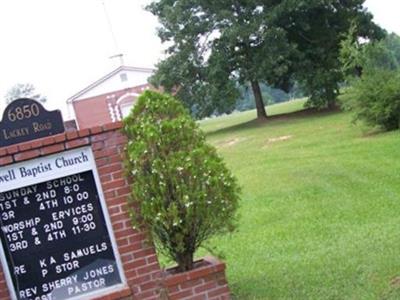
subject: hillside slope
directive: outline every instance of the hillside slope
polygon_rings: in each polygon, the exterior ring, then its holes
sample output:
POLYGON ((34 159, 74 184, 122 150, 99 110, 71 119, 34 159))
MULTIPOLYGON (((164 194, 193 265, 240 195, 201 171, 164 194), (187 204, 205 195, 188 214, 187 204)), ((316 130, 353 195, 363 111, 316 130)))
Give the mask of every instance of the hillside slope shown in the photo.
MULTIPOLYGON (((399 132, 395 132, 367 135, 350 123, 350 115, 345 113, 331 113, 301 114, 274 119, 262 124, 251 122, 255 112, 248 112, 202 121, 201 126, 208 134, 208 140, 216 147, 238 179, 243 189, 238 232, 213 240, 212 245, 226 256, 228 279, 236 299, 400 299, 400 259, 399 255, 400 235, 400 145, 399 132)), ((271 108, 272 114, 298 110, 302 105, 303 101, 294 101, 271 108)))

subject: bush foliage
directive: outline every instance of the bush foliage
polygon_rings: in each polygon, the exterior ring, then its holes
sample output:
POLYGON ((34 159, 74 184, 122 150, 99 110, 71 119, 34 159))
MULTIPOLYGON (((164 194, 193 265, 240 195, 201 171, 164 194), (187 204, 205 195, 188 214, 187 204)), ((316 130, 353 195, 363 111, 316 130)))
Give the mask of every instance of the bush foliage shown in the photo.
POLYGON ((391 130, 398 129, 400 125, 400 71, 377 70, 374 74, 364 76, 353 84, 353 86, 348 89, 342 99, 344 100, 344 107, 353 111, 354 113, 354 120, 356 121, 360 120, 371 126, 379 126, 386 130, 391 130))
POLYGON ((217 154, 215 148, 206 143, 205 137, 182 104, 171 96, 150 91, 146 91, 138 100, 130 115, 124 121, 124 131, 128 137, 127 154, 127 169, 133 178, 132 191, 132 200, 138 211, 132 215, 135 224, 149 229, 158 249, 177 263, 179 271, 185 271, 193 268, 193 257, 195 252, 204 241, 213 235, 233 230, 235 223, 239 189, 236 181, 221 159, 217 154))
POLYGON ((360 120, 371 126, 379 126, 387 130, 399 129, 400 123, 400 37, 394 34, 390 34, 383 41, 363 45, 346 43, 342 52, 347 54, 348 68, 347 72, 353 68, 358 70, 359 76, 350 79, 350 87, 346 89, 342 98, 343 107, 354 112, 354 121, 360 120))

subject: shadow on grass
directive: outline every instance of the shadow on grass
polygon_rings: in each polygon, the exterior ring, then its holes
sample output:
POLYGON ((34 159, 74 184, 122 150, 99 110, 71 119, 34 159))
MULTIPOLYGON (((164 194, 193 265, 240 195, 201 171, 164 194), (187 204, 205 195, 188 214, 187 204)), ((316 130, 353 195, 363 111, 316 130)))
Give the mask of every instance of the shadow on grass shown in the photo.
POLYGON ((340 108, 321 109, 310 108, 288 113, 280 114, 269 116, 264 120, 254 119, 249 121, 234 125, 206 132, 206 136, 211 136, 219 134, 227 133, 235 131, 235 132, 244 130, 257 128, 267 126, 272 123, 271 122, 275 123, 277 121, 287 121, 291 120, 302 119, 312 117, 323 117, 329 115, 335 114, 341 112, 340 108))

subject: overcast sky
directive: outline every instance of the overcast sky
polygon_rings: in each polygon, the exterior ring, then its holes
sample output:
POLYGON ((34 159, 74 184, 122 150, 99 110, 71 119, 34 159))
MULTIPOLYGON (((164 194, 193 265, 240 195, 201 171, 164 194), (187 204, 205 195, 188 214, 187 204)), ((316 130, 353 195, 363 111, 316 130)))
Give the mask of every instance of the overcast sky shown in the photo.
MULTIPOLYGON (((125 65, 141 67, 153 67, 162 56, 162 47, 156 35, 157 20, 142 8, 151 0, 4 0, 0 0, 0 112, 4 109, 3 97, 8 89, 17 83, 32 83, 40 93, 48 97, 47 108, 59 108, 65 111, 65 100, 75 93, 119 66, 119 61, 108 57, 121 52, 125 53, 125 65), (112 25, 115 41, 110 31, 107 14, 112 25)), ((366 6, 374 14, 376 22, 388 30, 400 34, 400 19, 398 15, 400 4, 399 0, 366 0, 366 6)))

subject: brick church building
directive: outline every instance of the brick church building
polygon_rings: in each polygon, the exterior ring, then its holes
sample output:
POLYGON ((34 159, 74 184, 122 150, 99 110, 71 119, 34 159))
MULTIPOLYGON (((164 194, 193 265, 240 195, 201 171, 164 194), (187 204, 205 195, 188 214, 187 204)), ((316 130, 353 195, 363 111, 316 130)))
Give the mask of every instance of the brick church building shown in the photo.
POLYGON ((77 127, 81 129, 113 122, 119 121, 128 114, 138 97, 144 90, 149 89, 148 79, 154 71, 153 69, 132 67, 128 66, 121 66, 94 82, 68 99, 67 104, 69 108, 73 113, 77 127))

